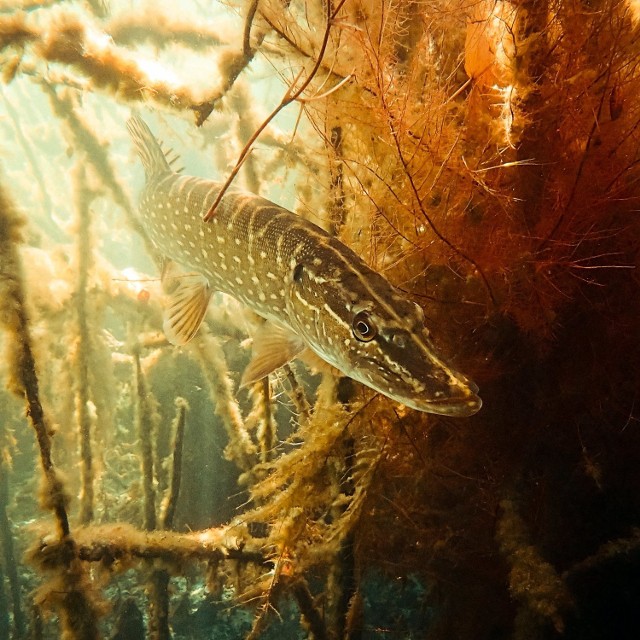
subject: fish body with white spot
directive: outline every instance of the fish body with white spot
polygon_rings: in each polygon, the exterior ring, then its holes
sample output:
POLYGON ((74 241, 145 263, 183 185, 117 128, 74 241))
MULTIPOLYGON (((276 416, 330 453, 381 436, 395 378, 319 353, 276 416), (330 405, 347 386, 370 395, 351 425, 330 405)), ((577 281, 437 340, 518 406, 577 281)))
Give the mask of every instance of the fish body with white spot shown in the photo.
POLYGON ((233 296, 268 321, 267 327, 254 337, 254 355, 243 376, 243 385, 256 381, 308 349, 346 375, 409 407, 422 411, 453 416, 468 416, 477 412, 482 404, 473 382, 450 367, 436 352, 420 307, 404 297, 386 279, 366 265, 351 249, 311 222, 255 194, 228 189, 208 224, 202 219, 218 196, 223 184, 173 172, 157 140, 140 117, 134 116, 127 125, 145 169, 146 183, 138 203, 141 221, 160 254, 195 274, 181 278, 166 310, 165 330, 172 343, 183 344, 194 337, 203 319, 211 292, 217 290, 233 296))

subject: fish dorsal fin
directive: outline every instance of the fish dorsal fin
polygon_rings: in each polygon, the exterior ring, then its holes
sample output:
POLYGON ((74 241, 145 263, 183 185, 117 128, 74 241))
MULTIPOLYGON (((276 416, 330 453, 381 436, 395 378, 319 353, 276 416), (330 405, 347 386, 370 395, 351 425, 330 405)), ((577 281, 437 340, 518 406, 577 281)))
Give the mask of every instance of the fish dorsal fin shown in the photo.
POLYGON ((181 158, 179 154, 174 150, 170 148, 165 149, 161 142, 160 145, 165 156, 165 158, 168 164, 175 173, 181 173, 184 169, 184 167, 178 168, 179 169, 174 168, 175 162, 181 162, 181 158))
POLYGON ((168 160, 160 144, 146 124, 139 115, 133 113, 131 117, 127 122, 127 127, 137 152, 143 163, 147 180, 171 171, 171 164, 168 160))
POLYGON ((292 360, 305 349, 305 343, 300 337, 288 329, 266 322, 254 334, 253 341, 252 357, 243 374, 240 384, 241 388, 249 386, 281 367, 292 360))
POLYGON ((196 334, 203 321, 212 293, 208 280, 199 274, 186 274, 171 278, 173 286, 167 297, 163 315, 164 316, 163 329, 167 338, 172 344, 180 346, 189 342, 196 334))

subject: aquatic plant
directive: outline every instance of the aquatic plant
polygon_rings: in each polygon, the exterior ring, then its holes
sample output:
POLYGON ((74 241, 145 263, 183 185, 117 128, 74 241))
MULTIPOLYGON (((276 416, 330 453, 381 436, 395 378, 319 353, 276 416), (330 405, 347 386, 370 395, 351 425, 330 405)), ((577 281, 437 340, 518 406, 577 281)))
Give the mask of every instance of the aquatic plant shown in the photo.
POLYGON ((12 396, 0 394, 0 535, 3 551, 0 597, 0 627, 18 637, 125 637, 127 621, 153 638, 218 635, 348 638, 398 636, 431 638, 585 638, 611 624, 617 638, 635 637, 640 503, 638 396, 640 373, 640 186, 640 13, 636 1, 432 0, 235 1, 203 9, 200 3, 113 3, 0 2, 2 177, 0 188, 0 374, 12 396), (315 361, 293 362, 245 390, 237 390, 259 322, 232 300, 217 296, 194 342, 177 349, 162 336, 163 264, 138 221, 132 195, 142 182, 123 126, 131 109, 142 110, 188 170, 266 195, 338 236, 424 310, 433 339, 480 385, 481 413, 463 421, 411 411, 350 381, 315 361), (34 509, 36 496, 53 521, 34 509))

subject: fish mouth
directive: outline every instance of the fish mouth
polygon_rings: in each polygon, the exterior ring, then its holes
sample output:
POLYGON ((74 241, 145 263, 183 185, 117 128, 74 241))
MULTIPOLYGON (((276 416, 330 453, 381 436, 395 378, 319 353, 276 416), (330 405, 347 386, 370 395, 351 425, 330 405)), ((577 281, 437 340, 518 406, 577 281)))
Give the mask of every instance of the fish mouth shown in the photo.
POLYGON ((435 414, 456 417, 469 417, 475 415, 482 407, 482 399, 476 393, 478 389, 476 385, 472 383, 473 387, 470 384, 470 393, 463 397, 453 397, 414 403, 408 405, 418 410, 435 414), (476 390, 472 390, 474 386, 476 390))
POLYGON ((453 399, 444 400, 433 403, 429 403, 430 409, 433 413, 458 417, 469 417, 476 414, 482 408, 482 399, 474 393, 463 399, 453 399))

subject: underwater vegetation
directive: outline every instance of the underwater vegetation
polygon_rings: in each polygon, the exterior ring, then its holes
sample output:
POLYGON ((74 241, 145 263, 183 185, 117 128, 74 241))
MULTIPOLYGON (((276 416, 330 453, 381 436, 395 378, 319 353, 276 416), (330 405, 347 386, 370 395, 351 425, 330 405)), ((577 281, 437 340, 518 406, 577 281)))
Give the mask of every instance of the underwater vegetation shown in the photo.
POLYGON ((408 638, 490 640, 637 638, 640 628, 640 4, 637 0, 250 0, 162 2, 0 0, 0 638, 193 638, 408 638), (245 388, 239 387, 264 321, 231 296, 214 293, 202 326, 189 343, 175 347, 163 333, 164 265, 138 216, 137 201, 145 180, 125 124, 134 112, 141 115, 163 144, 170 167, 270 198, 338 239, 421 310, 439 354, 478 386, 483 408, 465 418, 415 411, 311 359, 295 359, 245 388))

